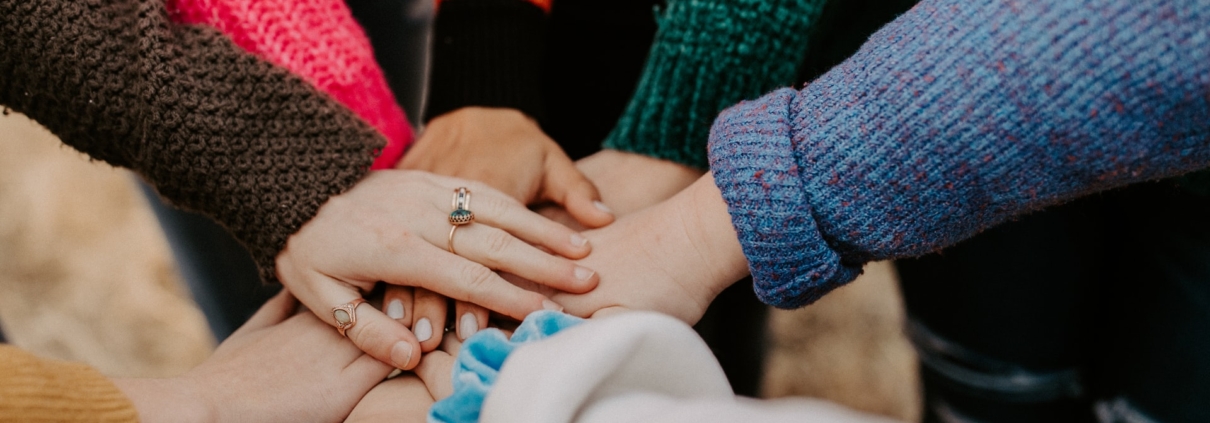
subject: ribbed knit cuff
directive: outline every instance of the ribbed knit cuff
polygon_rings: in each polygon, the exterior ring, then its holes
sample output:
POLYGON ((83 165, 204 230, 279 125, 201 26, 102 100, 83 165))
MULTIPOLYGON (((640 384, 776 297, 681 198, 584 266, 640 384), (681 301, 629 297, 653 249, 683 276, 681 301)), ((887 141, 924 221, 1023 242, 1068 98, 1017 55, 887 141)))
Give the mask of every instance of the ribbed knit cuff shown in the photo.
POLYGON ((459 108, 470 106, 499 107, 516 109, 540 121, 543 117, 540 77, 541 63, 544 51, 546 15, 540 7, 524 0, 445 0, 440 5, 435 24, 428 98, 425 114, 426 121, 459 108))
POLYGON ((711 129, 709 147, 713 177, 725 200, 751 271, 757 296, 765 303, 780 308, 795 308, 809 304, 833 289, 852 280, 861 273, 862 263, 845 263, 840 254, 829 246, 818 228, 795 156, 790 106, 797 93, 791 89, 781 89, 754 101, 745 101, 723 112, 711 129))
POLYGON ((138 422, 138 414, 130 400, 108 379, 92 368, 83 364, 41 359, 14 347, 0 345, 0 404, 0 421, 115 422, 138 422))
POLYGON ((605 140, 604 147, 638 153, 700 168, 707 167, 707 144, 710 124, 721 110, 741 100, 755 98, 775 88, 792 84, 799 64, 803 60, 811 27, 822 8, 823 0, 672 1, 658 19, 659 29, 637 90, 614 129, 605 140))

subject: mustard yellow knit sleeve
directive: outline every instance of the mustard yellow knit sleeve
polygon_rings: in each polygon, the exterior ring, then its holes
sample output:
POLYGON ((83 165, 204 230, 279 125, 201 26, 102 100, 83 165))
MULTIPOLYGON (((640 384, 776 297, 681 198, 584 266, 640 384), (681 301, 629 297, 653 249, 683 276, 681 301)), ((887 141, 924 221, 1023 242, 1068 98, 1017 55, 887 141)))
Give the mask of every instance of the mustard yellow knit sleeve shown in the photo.
POLYGON ((11 346, 0 345, 0 422, 138 422, 137 412, 133 405, 111 381, 87 365, 40 358, 11 346))

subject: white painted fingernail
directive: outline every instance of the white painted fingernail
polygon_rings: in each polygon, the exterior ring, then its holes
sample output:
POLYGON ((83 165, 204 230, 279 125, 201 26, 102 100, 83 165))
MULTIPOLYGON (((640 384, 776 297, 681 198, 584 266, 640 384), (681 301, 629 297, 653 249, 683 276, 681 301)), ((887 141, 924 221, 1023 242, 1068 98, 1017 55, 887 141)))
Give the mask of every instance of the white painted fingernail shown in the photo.
POLYGON ((396 319, 396 320, 404 318, 404 308, 401 300, 397 299, 394 299, 389 302, 387 310, 387 315, 392 319, 396 319))
POLYGON ((600 210, 604 212, 612 214, 613 213, 612 209, 603 203, 599 201, 594 201, 594 206, 600 210))
POLYGON ((470 313, 466 313, 460 318, 459 329, 460 335, 463 340, 467 339, 478 331, 478 323, 476 317, 470 313))
POLYGON ((563 311, 563 307, 560 305, 550 300, 543 300, 542 303, 543 309, 548 310, 559 311, 563 311))
POLYGON ((589 280, 595 273, 595 271, 582 267, 576 266, 574 270, 575 277, 579 280, 584 281, 589 280))
POLYGON ((571 243, 574 247, 582 247, 588 243, 588 239, 581 235, 577 233, 573 233, 570 237, 571 243))
POLYGON ((413 350, 411 344, 405 341, 399 341, 392 347, 391 354, 391 359, 396 368, 405 368, 410 361, 413 350))
POLYGON ((428 318, 422 318, 417 321, 413 328, 413 332, 419 342, 424 342, 430 339, 433 334, 431 322, 428 318))

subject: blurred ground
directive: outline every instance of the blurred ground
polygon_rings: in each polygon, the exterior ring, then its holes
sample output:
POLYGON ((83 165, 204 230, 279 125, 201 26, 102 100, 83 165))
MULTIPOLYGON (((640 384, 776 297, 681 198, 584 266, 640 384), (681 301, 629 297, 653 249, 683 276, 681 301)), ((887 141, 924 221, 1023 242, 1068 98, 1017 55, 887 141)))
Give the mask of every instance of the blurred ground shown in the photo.
POLYGON ((175 271, 168 247, 150 210, 135 188, 131 173, 91 162, 83 155, 63 145, 46 130, 14 112, 0 119, 0 325, 10 342, 49 357, 85 361, 114 376, 162 376, 178 374, 203 361, 214 344, 200 311, 192 304, 175 271))
MULTIPOLYGON (((60 144, 51 134, 22 116, 15 113, 0 117, 0 327, 12 343, 45 356, 86 362, 113 376, 163 376, 179 374, 205 359, 214 346, 203 317, 188 297, 176 273, 167 244, 130 173, 88 161, 83 155, 60 144)), ((765 397, 806 396, 826 398, 852 407, 912 421, 920 419, 915 357, 901 330, 903 310, 892 268, 887 262, 869 265, 863 277, 806 309, 773 312, 769 326, 771 343, 763 392, 765 397)))

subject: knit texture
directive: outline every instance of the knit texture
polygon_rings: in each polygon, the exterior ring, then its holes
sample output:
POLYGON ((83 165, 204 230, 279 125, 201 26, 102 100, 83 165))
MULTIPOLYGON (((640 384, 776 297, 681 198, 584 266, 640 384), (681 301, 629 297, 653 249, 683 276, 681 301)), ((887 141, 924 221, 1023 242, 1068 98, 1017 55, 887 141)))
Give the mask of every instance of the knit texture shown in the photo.
POLYGON ((211 27, 171 24, 161 0, 88 1, 62 0, 0 0, 0 103, 37 120, 66 143, 96 159, 134 170, 155 186, 159 193, 175 205, 204 213, 226 226, 253 254, 265 280, 276 281, 274 259, 290 235, 311 218, 328 198, 349 188, 367 173, 375 156, 385 143, 380 134, 345 108, 289 72, 245 52, 211 27))
POLYGON ((0 345, 0 421, 17 423, 44 422, 138 422, 138 414, 132 403, 113 383, 94 369, 83 364, 41 359, 12 346, 0 345))
POLYGON ((798 92, 786 88, 721 113, 711 132, 711 168, 728 206, 762 300, 777 307, 801 307, 854 278, 869 260, 921 255, 955 243, 1016 215, 1108 188, 1180 174, 1210 166, 1210 16, 1205 0, 1058 0, 1054 1, 926 0, 872 36, 857 54, 798 92))
POLYGON ((740 100, 756 98, 774 88, 791 84, 805 53, 808 35, 822 9, 825 0, 669 0, 666 9, 656 17, 659 28, 637 89, 615 127, 605 140, 604 147, 643 154, 702 169, 708 167, 706 147, 710 124, 720 111, 740 100))
POLYGON ((442 0, 435 20, 428 98, 425 114, 426 121, 451 111, 468 106, 499 107, 516 109, 538 121, 544 118, 540 78, 542 59, 544 53, 546 16, 543 9, 533 3, 522 0, 442 0))
POLYGON ((342 0, 166 0, 169 16, 175 22, 189 24, 205 24, 215 27, 228 36, 238 45, 266 60, 290 70, 352 110, 386 136, 388 143, 373 165, 376 170, 393 167, 412 140, 413 134, 404 112, 397 102, 374 56, 369 40, 342 0))

